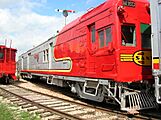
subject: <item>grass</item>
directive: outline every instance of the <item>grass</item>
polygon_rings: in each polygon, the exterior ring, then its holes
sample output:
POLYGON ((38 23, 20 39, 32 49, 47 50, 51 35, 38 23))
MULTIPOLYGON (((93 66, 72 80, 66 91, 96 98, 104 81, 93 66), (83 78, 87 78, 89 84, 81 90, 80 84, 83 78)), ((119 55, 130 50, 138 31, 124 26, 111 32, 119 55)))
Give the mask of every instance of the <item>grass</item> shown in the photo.
POLYGON ((0 120, 40 120, 40 117, 37 115, 27 113, 29 112, 21 111, 17 109, 18 107, 11 105, 6 104, 4 103, 0 103, 0 120))
POLYGON ((4 104, 0 104, 0 120, 12 120, 13 116, 14 116, 13 113, 9 112, 12 110, 8 109, 8 107, 4 104))

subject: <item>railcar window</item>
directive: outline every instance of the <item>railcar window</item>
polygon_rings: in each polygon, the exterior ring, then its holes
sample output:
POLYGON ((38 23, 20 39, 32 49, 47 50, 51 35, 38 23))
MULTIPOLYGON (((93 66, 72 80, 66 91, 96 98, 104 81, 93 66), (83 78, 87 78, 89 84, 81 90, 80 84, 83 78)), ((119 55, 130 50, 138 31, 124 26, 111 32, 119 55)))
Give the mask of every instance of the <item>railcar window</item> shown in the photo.
POLYGON ((136 46, 136 34, 135 25, 122 25, 121 27, 122 41, 122 45, 125 46, 136 46))
POLYGON ((147 24, 141 24, 141 30, 142 44, 142 48, 151 48, 151 26, 147 24))
POLYGON ((96 30, 95 29, 95 25, 91 26, 91 40, 93 44, 96 40, 95 34, 96 30))
POLYGON ((10 61, 10 49, 5 49, 7 50, 6 55, 6 60, 7 62, 10 61))
POLYGON ((104 47, 104 31, 102 30, 98 32, 99 36, 99 38, 100 48, 104 47))
POLYGON ((106 28, 106 46, 108 46, 108 43, 111 42, 112 37, 111 34, 112 36, 111 31, 111 26, 110 28, 106 28))
POLYGON ((50 50, 46 49, 46 56, 48 62, 49 60, 49 51, 50 50))
POLYGON ((45 49, 43 52, 43 60, 45 63, 46 60, 45 49))
POLYGON ((14 61, 15 61, 15 51, 12 51, 11 54, 11 60, 14 61))
POLYGON ((2 53, 0 53, 0 59, 3 59, 4 54, 2 53))
POLYGON ((43 51, 43 62, 48 62, 49 60, 49 50, 47 49, 43 51))

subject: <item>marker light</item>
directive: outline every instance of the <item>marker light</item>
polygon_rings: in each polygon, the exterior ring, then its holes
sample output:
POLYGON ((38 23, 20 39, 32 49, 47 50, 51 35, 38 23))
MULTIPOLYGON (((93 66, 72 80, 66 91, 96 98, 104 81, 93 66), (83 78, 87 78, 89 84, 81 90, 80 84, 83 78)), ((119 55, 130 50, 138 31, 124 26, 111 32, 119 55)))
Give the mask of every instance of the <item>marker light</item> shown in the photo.
POLYGON ((153 57, 153 69, 159 69, 159 59, 154 59, 153 57))

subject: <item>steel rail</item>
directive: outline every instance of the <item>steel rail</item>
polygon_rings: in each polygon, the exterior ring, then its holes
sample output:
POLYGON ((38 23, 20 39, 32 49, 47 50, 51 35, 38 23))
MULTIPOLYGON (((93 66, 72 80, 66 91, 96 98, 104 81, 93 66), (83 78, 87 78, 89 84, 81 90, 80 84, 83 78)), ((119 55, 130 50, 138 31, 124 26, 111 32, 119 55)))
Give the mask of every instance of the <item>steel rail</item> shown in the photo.
POLYGON ((6 92, 19 98, 29 103, 41 108, 48 111, 52 113, 54 113, 69 119, 76 120, 85 120, 81 118, 76 116, 73 116, 64 112, 58 111, 60 110, 53 109, 44 105, 40 104, 28 99, 14 93, 12 93, 12 92, 7 90, 0 87, 0 89, 6 92))
POLYGON ((157 115, 149 114, 141 112, 140 114, 133 115, 129 114, 126 112, 124 112, 122 111, 109 109, 97 106, 91 105, 88 104, 88 105, 81 103, 80 103, 73 101, 65 99, 51 95, 46 94, 44 93, 29 89, 30 88, 26 88, 16 85, 13 86, 19 87, 26 90, 37 93, 38 94, 44 95, 50 97, 58 99, 64 101, 71 103, 72 103, 83 106, 84 107, 89 107, 94 109, 98 111, 107 112, 109 112, 122 115, 126 116, 130 116, 131 118, 146 119, 152 118, 155 119, 161 119, 161 116, 157 115))

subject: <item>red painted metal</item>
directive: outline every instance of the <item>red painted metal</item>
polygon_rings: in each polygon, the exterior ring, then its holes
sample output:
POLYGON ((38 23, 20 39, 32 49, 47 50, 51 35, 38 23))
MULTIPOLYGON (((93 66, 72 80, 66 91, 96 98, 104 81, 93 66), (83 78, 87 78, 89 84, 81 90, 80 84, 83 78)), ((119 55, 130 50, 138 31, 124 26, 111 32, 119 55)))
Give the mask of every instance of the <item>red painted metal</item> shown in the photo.
POLYGON ((110 79, 119 82, 134 82, 142 80, 152 80, 151 66, 149 63, 148 66, 144 65, 147 61, 139 58, 144 58, 144 54, 140 55, 140 51, 143 53, 148 53, 144 51, 148 51, 150 54, 150 49, 142 49, 141 31, 140 24, 142 23, 146 24, 150 24, 150 16, 146 5, 150 3, 146 0, 133 0, 133 3, 123 4, 123 0, 107 0, 107 1, 95 8, 89 11, 81 17, 69 24, 64 27, 57 37, 56 44, 54 50, 54 54, 56 59, 62 59, 67 57, 71 58, 72 62, 72 68, 70 72, 63 71, 59 72, 33 70, 35 71, 31 71, 35 73, 48 74, 53 74, 73 76, 77 76, 95 78, 110 79), (125 25, 123 24, 135 25, 136 33, 136 46, 126 46, 122 45, 121 30, 121 25, 125 25), (111 43, 110 41, 106 47, 100 47, 99 36, 99 31, 105 31, 107 28, 111 28, 112 38, 111 43), (91 42, 91 34, 90 29, 95 25, 95 37, 96 39, 94 43, 91 42))
POLYGON ((16 78, 15 74, 16 70, 16 59, 15 61, 16 55, 16 51, 18 50, 11 48, 9 48, 3 45, 0 45, 0 78, 2 78, 4 76, 8 76, 13 77, 11 78, 15 80, 16 78))

